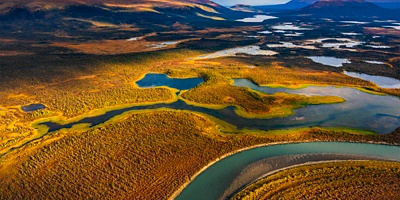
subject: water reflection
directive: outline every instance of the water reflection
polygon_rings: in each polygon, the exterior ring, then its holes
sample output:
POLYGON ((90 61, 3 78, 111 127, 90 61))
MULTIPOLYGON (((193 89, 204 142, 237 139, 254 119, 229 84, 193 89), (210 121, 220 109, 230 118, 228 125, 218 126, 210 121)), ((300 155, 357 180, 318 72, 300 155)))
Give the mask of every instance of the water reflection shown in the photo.
MULTIPOLYGON (((392 96, 381 96, 368 94, 352 88, 344 87, 339 88, 335 87, 310 87, 294 90, 283 88, 272 88, 259 86, 245 79, 235 79, 233 85, 247 87, 256 90, 271 94, 277 92, 285 92, 295 94, 301 94, 309 96, 315 95, 324 96, 339 96, 347 100, 345 103, 335 104, 313 105, 302 108, 296 110, 294 115, 283 118, 263 119, 248 119, 238 116, 235 112, 235 107, 231 106, 220 110, 216 110, 188 105, 184 102, 180 100, 169 104, 164 103, 160 104, 144 106, 134 106, 118 110, 110 111, 102 115, 83 119, 79 121, 63 125, 51 122, 46 122, 42 124, 49 126, 51 132, 63 128, 69 128, 77 124, 88 123, 94 126, 105 122, 115 116, 131 110, 136 110, 166 108, 194 111, 207 114, 227 122, 234 125, 239 129, 245 128, 262 130, 281 129, 300 127, 316 126, 327 127, 349 127, 374 131, 378 133, 390 133, 400 125, 400 99, 392 96)), ((153 77, 152 81, 147 80, 144 82, 151 82, 158 83, 158 79, 153 77)), ((154 77, 163 77, 163 75, 159 74, 154 77)), ((173 81, 173 79, 167 79, 166 81, 173 81)))

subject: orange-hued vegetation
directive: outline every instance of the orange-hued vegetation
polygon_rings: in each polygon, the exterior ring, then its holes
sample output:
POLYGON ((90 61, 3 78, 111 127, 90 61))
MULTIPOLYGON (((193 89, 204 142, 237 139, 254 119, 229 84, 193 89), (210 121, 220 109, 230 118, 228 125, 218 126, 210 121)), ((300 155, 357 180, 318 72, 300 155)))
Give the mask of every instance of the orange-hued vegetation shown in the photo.
POLYGON ((364 32, 368 34, 379 35, 389 35, 400 36, 400 30, 399 30, 392 28, 384 28, 370 27, 366 27, 368 28, 364 28, 364 32))
POLYGON ((336 162, 308 165, 310 166, 302 166, 289 169, 267 176, 267 177, 257 181, 236 194, 230 199, 240 199, 244 200, 251 199, 330 199, 400 199, 400 189, 398 184, 400 181, 400 163, 396 162, 362 161, 347 161, 345 162, 336 162))
POLYGON ((242 132, 231 130, 225 132, 242 134, 220 134, 214 123, 199 115, 182 112, 160 111, 125 115, 122 119, 111 121, 94 128, 60 130, 21 148, 17 148, 39 136, 42 132, 34 130, 31 126, 34 121, 54 117, 65 120, 86 115, 96 109, 111 109, 115 106, 156 102, 167 102, 176 98, 174 91, 165 87, 142 89, 134 83, 150 71, 165 73, 173 77, 201 77, 205 79, 205 84, 185 93, 180 97, 190 99, 190 95, 203 90, 203 95, 196 97, 192 96, 194 100, 224 97, 216 101, 205 101, 205 104, 220 103, 239 106, 248 111, 257 112, 260 108, 273 110, 281 105, 303 106, 312 103, 311 99, 291 95, 271 96, 231 85, 231 78, 248 78, 259 84, 273 84, 289 86, 295 82, 299 84, 342 85, 378 89, 371 83, 352 78, 336 72, 324 72, 320 70, 294 67, 290 68, 260 57, 223 58, 210 60, 188 60, 205 53, 199 51, 180 49, 123 55, 105 56, 40 56, 27 59, 10 58, 3 61, 0 97, 0 154, 3 155, 0 162, 0 188, 8 188, 0 193, 0 199, 17 198, 24 196, 61 198, 61 195, 68 198, 98 196, 114 198, 125 197, 144 199, 154 199, 161 196, 169 196, 196 172, 208 163, 226 153, 257 144, 263 144, 274 141, 297 141, 318 140, 349 141, 380 141, 396 143, 400 140, 397 135, 367 135, 353 134, 345 131, 308 128, 292 132, 288 131, 277 134, 269 132, 242 132), (28 113, 21 112, 20 106, 33 103, 40 103, 46 105, 47 109, 28 113), (264 104, 269 100, 277 104, 264 104), (217 95, 211 91, 220 91, 217 95), (10 152, 12 148, 18 149, 10 152))
MULTIPOLYGON (((318 102, 300 96, 286 95, 266 95, 243 88, 231 86, 231 78, 247 78, 257 83, 262 84, 282 85, 290 87, 296 87, 306 84, 329 85, 345 85, 366 88, 373 91, 383 91, 369 82, 349 77, 339 73, 303 68, 285 67, 276 62, 271 62, 268 58, 252 57, 224 58, 209 60, 188 60, 205 52, 182 49, 171 50, 123 55, 105 56, 74 56, 63 58, 56 56, 42 56, 23 59, 10 58, 2 61, 5 67, 1 72, 3 77, 1 81, 2 89, 0 93, 0 132, 3 133, 0 139, 0 154, 29 140, 39 135, 31 126, 32 122, 36 120, 57 116, 66 119, 81 116, 94 110, 124 105, 148 103, 167 102, 176 98, 175 93, 167 88, 157 88, 141 89, 134 83, 150 71, 164 73, 174 77, 194 77, 217 74, 218 79, 209 80, 204 84, 180 96, 190 103, 199 103, 203 106, 218 106, 235 105, 241 108, 236 111, 244 117, 276 117, 291 114, 292 109, 318 102), (20 110, 20 106, 32 103, 40 103, 48 107, 43 111, 25 113, 20 110), (267 111, 280 114, 266 116, 267 111), (17 71, 14 66, 19 66, 17 71)), ((319 103, 326 103, 341 102, 338 98, 328 98, 319 99, 319 103)), ((383 92, 398 94, 396 89, 388 89, 383 92)))
POLYGON ((381 91, 387 94, 393 95, 396 96, 400 96, 400 89, 381 89, 381 91))
MULTIPOLYGON (((58 42, 52 44, 52 46, 63 47, 74 50, 81 53, 99 55, 105 55, 120 54, 138 52, 156 51, 161 50, 176 48, 176 44, 165 45, 159 46, 161 47, 156 47, 160 42, 147 41, 139 38, 138 40, 130 41, 126 39, 118 40, 104 40, 85 42, 80 43, 58 42)), ((179 42, 183 42, 192 40, 194 39, 185 39, 187 40, 176 41, 179 42)))
MULTIPOLYGON (((320 47, 313 50, 297 49, 276 49, 277 55, 259 56, 243 54, 212 59, 195 59, 207 54, 230 48, 257 45, 263 50, 270 47, 265 44, 290 40, 285 35, 275 32, 268 35, 260 33, 288 20, 280 18, 259 23, 234 22, 239 18, 249 16, 225 8, 209 0, 0 0, 0 50, 0 199, 168 199, 181 190, 202 168, 225 156, 247 148, 283 142, 334 141, 371 142, 400 145, 400 126, 394 133, 380 135, 373 132, 342 127, 332 128, 322 128, 315 126, 270 131, 241 129, 220 119, 204 113, 158 107, 175 102, 167 107, 194 108, 183 104, 207 107, 218 109, 228 106, 236 106, 236 114, 246 118, 268 118, 289 116, 295 109, 315 104, 342 103, 344 99, 333 96, 307 96, 283 93, 267 94, 246 88, 233 85, 233 78, 245 78, 257 84, 278 87, 297 88, 309 85, 326 85, 354 87, 367 92, 400 96, 400 89, 383 89, 370 82, 344 75, 342 70, 399 78, 397 52, 391 52, 398 44, 398 38, 384 37, 377 39, 367 36, 351 36, 366 44, 392 45, 393 49, 354 48, 352 52, 320 47), (204 79, 204 83, 186 91, 165 87, 140 88, 136 83, 148 73, 164 73, 171 77, 204 79), (335 68, 313 62, 305 57, 312 54, 349 58, 353 64, 346 64, 341 68, 335 68), (29 104, 42 104, 43 109, 34 111, 24 111, 29 104), (386 64, 377 67, 364 61, 380 60, 386 64), (54 124, 64 127, 58 130, 54 124)), ((387 163, 365 162, 367 181, 375 181, 374 175, 399 182, 389 175, 397 172, 387 163)), ((329 32, 334 22, 322 23, 316 20, 315 29, 292 41, 296 45, 329 32)), ((395 30, 367 28, 363 32, 381 35, 399 35, 395 30)), ((342 170, 343 166, 334 166, 343 174, 360 171, 361 164, 345 164, 354 168, 342 170)), ((354 31, 338 21, 341 29, 331 34, 354 31)), ((293 22, 293 26, 309 26, 305 22, 293 22)), ((397 116, 382 116, 378 120, 393 119, 397 116)), ((317 166, 314 175, 321 177, 317 166)), ((376 180, 377 185, 385 186, 382 181, 376 180)), ((227 109, 226 115, 231 114, 231 110, 227 109)), ((316 182, 323 187, 325 182, 316 182)))
MULTIPOLYGON (((176 54, 160 53, 158 57, 149 53, 145 53, 139 56, 116 62, 113 60, 103 60, 102 62, 82 63, 71 61, 68 63, 44 62, 43 68, 38 67, 31 74, 39 73, 56 67, 60 76, 47 76, 45 72, 42 76, 49 77, 42 80, 32 79, 15 79, 8 81, 3 80, 3 90, 1 91, 0 102, 1 109, 0 118, 0 154, 2 154, 10 149, 21 145, 40 135, 31 126, 32 122, 36 120, 56 116, 67 119, 83 115, 97 109, 112 107, 116 106, 145 104, 175 101, 176 97, 175 91, 165 87, 140 89, 134 82, 153 67, 162 64, 162 58, 169 59, 182 59, 185 55, 184 53, 176 54), (37 111, 29 113, 25 113, 21 111, 20 106, 32 103, 40 103, 46 105, 46 109, 42 111, 37 111), (78 70, 68 70, 64 65, 68 65, 78 70)), ((17 73, 19 72, 13 71, 9 73, 17 73)), ((25 76, 23 73, 18 75, 25 76)), ((189 51, 188 55, 192 55, 189 51)))
POLYGON ((118 199, 122 198, 135 199, 152 199, 167 198, 201 168, 210 162, 227 153, 250 146, 272 142, 287 141, 311 141, 315 140, 348 141, 385 141, 398 142, 393 135, 369 135, 351 134, 341 131, 332 131, 315 128, 299 130, 285 134, 277 133, 222 134, 218 131, 225 128, 201 115, 183 111, 160 110, 156 111, 140 111, 118 117, 103 126, 84 131, 65 130, 59 131, 8 155, 2 158, 0 165, 0 199, 19 199, 27 197, 35 199, 58 199, 62 198, 73 199, 102 198, 118 199))

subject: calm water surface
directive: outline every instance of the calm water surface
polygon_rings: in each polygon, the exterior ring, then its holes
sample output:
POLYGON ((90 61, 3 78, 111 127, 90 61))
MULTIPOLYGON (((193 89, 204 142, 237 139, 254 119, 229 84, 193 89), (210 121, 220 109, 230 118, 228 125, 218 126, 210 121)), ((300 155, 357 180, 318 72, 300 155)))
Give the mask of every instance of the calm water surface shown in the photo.
POLYGON ((198 85, 202 83, 203 83, 203 79, 199 78, 190 78, 184 79, 170 78, 165 74, 146 74, 144 78, 136 82, 138 86, 144 88, 148 88, 162 86, 166 86, 180 90, 185 90, 193 88, 198 85))
POLYGON ((400 88, 400 80, 399 80, 392 78, 381 76, 370 75, 362 73, 344 71, 344 75, 345 74, 349 76, 365 80, 375 83, 377 85, 382 88, 400 88))
POLYGON ((323 153, 334 153, 360 155, 377 157, 392 160, 400 161, 400 146, 391 146, 372 144, 350 143, 324 142, 317 143, 302 143, 278 145, 266 146, 244 151, 225 158, 214 164, 208 168, 193 180, 182 192, 175 200, 203 200, 218 199, 229 186, 232 181, 239 175, 242 169, 251 164, 262 159, 270 157, 294 154, 323 153))
MULTIPOLYGON (((88 123, 94 126, 105 122, 115 116, 123 113, 127 111, 135 110, 165 108, 194 111, 204 113, 210 115, 234 125, 239 129, 248 128, 246 129, 268 130, 315 126, 326 127, 348 127, 374 131, 378 133, 389 133, 396 129, 400 124, 400 99, 392 96, 381 96, 368 94, 352 88, 343 87, 339 88, 335 87, 309 87, 295 90, 283 88, 272 88, 259 86, 245 79, 235 79, 233 85, 247 87, 270 94, 277 92, 285 92, 293 94, 301 94, 309 96, 315 95, 324 96, 330 95, 339 96, 347 100, 345 103, 336 104, 312 105, 295 110, 295 114, 284 118, 260 119, 247 119, 239 116, 234 112, 235 107, 231 106, 220 110, 216 110, 188 105, 184 102, 180 100, 169 104, 163 103, 154 105, 142 106, 134 106, 122 109, 110 111, 102 115, 93 117, 88 117, 76 122, 63 125, 51 122, 41 123, 48 126, 50 132, 65 128, 70 128, 77 124, 88 123)), ((153 74, 138 82, 138 85, 158 86, 163 84, 180 89, 188 89, 190 84, 192 88, 199 83, 201 79, 177 79, 169 78, 162 74, 153 74), (183 81, 178 84, 176 81, 183 81), (160 82, 165 81, 160 85, 160 82)))
POLYGON ((46 106, 42 104, 29 104, 31 105, 23 106, 20 108, 25 112, 29 112, 45 109, 46 107, 46 106))
POLYGON ((306 57, 312 60, 314 62, 334 67, 341 67, 346 63, 352 63, 347 59, 342 59, 333 57, 319 56, 309 56, 311 57, 306 57))

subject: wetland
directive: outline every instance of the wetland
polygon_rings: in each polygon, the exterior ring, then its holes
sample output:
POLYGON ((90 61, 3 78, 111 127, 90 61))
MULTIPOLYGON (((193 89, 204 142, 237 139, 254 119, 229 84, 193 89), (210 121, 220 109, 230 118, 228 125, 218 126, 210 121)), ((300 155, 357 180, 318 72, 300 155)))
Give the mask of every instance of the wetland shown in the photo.
MULTIPOLYGON (((110 119, 127 111, 140 110, 151 110, 165 108, 193 111, 206 114, 227 122, 237 127, 237 129, 268 130, 293 128, 319 126, 320 127, 343 127, 360 129, 373 131, 379 133, 389 133, 398 127, 400 120, 400 102, 399 98, 388 95, 376 95, 363 92, 354 88, 326 86, 311 86, 299 89, 275 88, 264 86, 259 86, 245 79, 234 79, 234 85, 248 88, 269 94, 282 92, 292 94, 311 96, 337 96, 346 100, 342 103, 319 105, 311 105, 301 108, 295 110, 293 114, 288 116, 279 118, 259 119, 255 118, 251 119, 239 116, 235 111, 237 108, 233 106, 228 106, 221 109, 214 109, 191 105, 180 99, 171 103, 162 103, 151 105, 126 107, 126 108, 109 111, 101 115, 97 116, 88 117, 75 122, 66 123, 44 122, 37 124, 38 126, 43 125, 47 126, 49 132, 72 127, 79 124, 90 124, 90 126, 95 126, 105 122, 110 119)), ((186 89, 190 85, 193 87, 203 82, 201 78, 181 79, 170 78, 163 74, 147 74, 144 78, 138 81, 138 85, 148 86, 170 86, 179 89, 186 89)))
POLYGON ((5 18, 0 12, 0 86, 0 199, 88 199, 159 199, 173 197, 182 192, 178 199, 217 199, 221 197, 247 197, 273 185, 283 186, 288 189, 277 194, 280 198, 295 199, 302 195, 318 195, 321 199, 346 197, 359 194, 377 194, 387 198, 400 194, 398 187, 400 128, 400 65, 398 21, 377 17, 356 18, 312 17, 308 15, 288 15, 284 12, 253 12, 251 7, 239 6, 232 10, 202 1, 153 1, 149 3, 126 5, 115 4, 77 5, 68 6, 49 4, 45 1, 35 5, 47 5, 45 9, 21 19, 18 14, 5 18), (302 184, 302 180, 317 181, 309 186, 302 184), (280 184, 263 184, 275 178, 280 184))

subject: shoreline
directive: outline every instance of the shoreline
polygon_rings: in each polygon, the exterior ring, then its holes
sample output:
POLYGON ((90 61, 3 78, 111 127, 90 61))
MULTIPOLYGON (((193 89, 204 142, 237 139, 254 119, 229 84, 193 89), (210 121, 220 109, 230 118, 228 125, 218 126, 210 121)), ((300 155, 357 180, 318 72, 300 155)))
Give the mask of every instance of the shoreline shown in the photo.
POLYGON ((31 127, 35 127, 39 124, 45 122, 52 122, 62 124, 66 124, 76 122, 89 117, 95 117, 101 115, 103 115, 108 112, 127 108, 132 107, 147 106, 165 103, 173 103, 179 100, 178 95, 175 94, 179 91, 175 89, 163 86, 161 86, 157 88, 164 88, 168 89, 171 93, 172 94, 172 98, 165 100, 161 100, 146 102, 132 103, 117 105, 110 106, 106 106, 102 108, 95 109, 74 117, 69 118, 65 116, 59 111, 56 112, 60 114, 60 115, 43 118, 32 121, 30 124, 31 127))
MULTIPOLYGON (((293 144, 303 143, 322 142, 333 142, 331 141, 313 141, 307 140, 305 141, 297 141, 277 142, 260 144, 254 145, 240 149, 227 153, 218 157, 206 165, 190 177, 190 179, 179 187, 169 198, 168 196, 168 200, 172 200, 176 199, 189 184, 193 182, 193 180, 203 172, 207 170, 209 167, 223 159, 235 154, 238 153, 248 150, 253 149, 260 147, 263 147, 276 145, 293 144)), ((382 145, 395 146, 399 146, 400 144, 393 144, 385 142, 381 142, 367 141, 364 142, 360 141, 335 141, 337 142, 358 143, 375 144, 382 145)))
POLYGON ((227 199, 233 197, 234 195, 262 179, 279 172, 301 166, 305 166, 320 163, 325 163, 347 161, 385 161, 389 162, 393 161, 398 162, 397 160, 383 158, 372 156, 363 156, 355 154, 331 153, 307 153, 305 154, 291 154, 287 155, 279 156, 268 157, 258 161, 254 162, 243 168, 238 176, 233 180, 228 188, 224 192, 220 199, 227 199))
MULTIPOLYGON (((340 101, 332 102, 322 102, 311 104, 313 103, 301 105, 299 108, 293 105, 284 107, 280 106, 275 106, 270 110, 264 113, 251 113, 247 111, 239 105, 226 103, 220 104, 212 104, 200 103, 186 99, 182 95, 189 90, 182 90, 178 95, 178 99, 184 102, 188 105, 204 108, 216 110, 221 110, 230 107, 234 107, 235 114, 243 118, 248 119, 266 119, 279 118, 283 118, 291 116, 295 114, 295 110, 309 106, 320 105, 336 104, 345 103, 347 99, 337 96, 320 96, 323 97, 337 97, 341 99, 340 101), (279 112, 279 114, 275 113, 279 112)), ((264 95, 264 93, 257 90, 251 89, 249 88, 251 91, 259 93, 264 95)))

